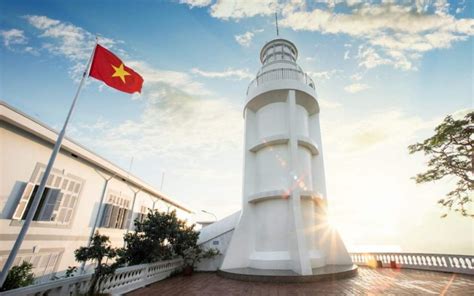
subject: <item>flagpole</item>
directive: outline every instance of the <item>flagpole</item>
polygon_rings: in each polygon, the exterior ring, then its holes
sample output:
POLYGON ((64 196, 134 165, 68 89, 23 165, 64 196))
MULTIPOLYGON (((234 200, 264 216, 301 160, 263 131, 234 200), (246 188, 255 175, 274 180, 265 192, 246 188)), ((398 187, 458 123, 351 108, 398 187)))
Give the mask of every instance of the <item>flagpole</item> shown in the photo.
POLYGON ((81 80, 68 113, 62 129, 58 136, 48 163, 42 178, 38 189, 34 197, 30 208, 28 211, 27 215, 20 232, 10 253, 0 275, 0 287, 2 287, 6 279, 8 273, 13 263, 20 248, 39 205, 40 201, 45 189, 47 181, 51 171, 65 135, 67 126, 73 112, 83 85, 89 73, 91 64, 98 42, 96 37, 96 42, 91 55, 89 59, 81 80))

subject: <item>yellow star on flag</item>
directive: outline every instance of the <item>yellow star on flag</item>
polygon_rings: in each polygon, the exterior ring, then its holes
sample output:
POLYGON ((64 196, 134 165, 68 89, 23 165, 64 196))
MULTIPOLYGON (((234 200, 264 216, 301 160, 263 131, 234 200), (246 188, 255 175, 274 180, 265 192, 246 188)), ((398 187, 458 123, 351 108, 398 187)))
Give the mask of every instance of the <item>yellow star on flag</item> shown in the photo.
POLYGON ((115 71, 112 77, 118 77, 123 81, 121 82, 126 83, 125 76, 131 75, 131 74, 124 70, 124 66, 123 63, 118 67, 111 65, 114 69, 115 71))

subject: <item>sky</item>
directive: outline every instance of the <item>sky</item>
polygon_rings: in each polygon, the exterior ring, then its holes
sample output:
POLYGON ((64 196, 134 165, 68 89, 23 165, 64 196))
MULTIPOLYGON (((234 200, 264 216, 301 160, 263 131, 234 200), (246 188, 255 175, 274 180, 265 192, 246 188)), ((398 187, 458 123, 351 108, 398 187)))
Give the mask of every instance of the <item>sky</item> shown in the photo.
POLYGON ((430 136, 436 126, 449 114, 459 117, 473 109, 473 65, 474 1, 421 0, 417 1, 363 1, 245 0, 105 1, 0 1, 0 99, 56 129, 61 127, 97 35, 100 43, 118 55, 125 63, 144 77, 143 93, 131 95, 116 91, 93 79, 87 79, 68 131, 68 136, 195 210, 197 220, 213 220, 212 216, 199 211, 206 210, 222 218, 241 209, 243 153, 243 109, 247 86, 260 68, 259 53, 263 45, 276 37, 274 12, 278 10, 280 37, 294 42, 299 51, 298 63, 314 79, 321 109, 321 120, 330 218, 351 251, 375 250, 464 254, 474 255, 474 220, 451 213, 444 220, 439 217, 446 211, 436 204, 453 187, 453 179, 418 186, 411 178, 425 169, 427 159, 422 155, 408 155, 407 146, 430 136))

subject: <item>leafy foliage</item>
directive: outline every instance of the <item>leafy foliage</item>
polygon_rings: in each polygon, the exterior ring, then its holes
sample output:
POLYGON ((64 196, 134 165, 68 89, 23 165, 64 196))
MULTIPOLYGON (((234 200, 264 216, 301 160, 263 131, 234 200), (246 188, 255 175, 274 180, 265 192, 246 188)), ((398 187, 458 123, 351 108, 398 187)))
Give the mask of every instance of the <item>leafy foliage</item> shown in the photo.
POLYGON ((193 267, 203 259, 208 259, 221 254, 219 250, 212 248, 205 250, 198 246, 194 247, 190 247, 184 251, 184 256, 183 256, 185 264, 186 265, 193 267))
POLYGON ((10 270, 3 285, 0 289, 0 291, 5 291, 18 288, 23 287, 30 285, 34 283, 34 275, 32 272, 32 268, 33 268, 32 264, 25 261, 23 261, 21 265, 17 266, 13 266, 10 270))
POLYGON ((76 261, 81 262, 93 261, 97 263, 94 274, 92 278, 90 288, 88 294, 93 296, 97 291, 103 279, 112 274, 113 274, 118 266, 118 264, 116 263, 109 265, 102 261, 107 258, 112 259, 116 257, 117 253, 116 249, 111 247, 109 238, 96 232, 93 237, 90 247, 81 247, 75 251, 75 255, 76 261))
POLYGON ((167 260, 179 256, 184 256, 185 250, 196 246, 199 233, 194 230, 195 225, 188 226, 185 221, 178 219, 175 211, 169 212, 164 212, 154 211, 148 213, 143 222, 136 220, 134 221, 135 227, 135 232, 131 232, 123 236, 127 246, 119 251, 119 263, 127 263, 131 265, 155 262, 162 260, 167 260))
MULTIPOLYGON (((439 204, 464 216, 474 217, 474 213, 470 213, 466 208, 472 201, 472 193, 474 189, 473 168, 474 170, 474 112, 469 112, 463 119, 455 120, 451 116, 447 116, 444 120, 435 130, 435 135, 421 142, 408 146, 410 154, 421 152, 430 157, 427 171, 419 174, 414 178, 417 183, 422 183, 435 181, 450 176, 456 178, 456 187, 443 198, 438 201, 439 204)), ((442 216, 446 217, 447 213, 442 216)))
POLYGON ((75 266, 68 266, 68 267, 65 274, 65 278, 73 277, 74 275, 77 271, 77 267, 75 266))

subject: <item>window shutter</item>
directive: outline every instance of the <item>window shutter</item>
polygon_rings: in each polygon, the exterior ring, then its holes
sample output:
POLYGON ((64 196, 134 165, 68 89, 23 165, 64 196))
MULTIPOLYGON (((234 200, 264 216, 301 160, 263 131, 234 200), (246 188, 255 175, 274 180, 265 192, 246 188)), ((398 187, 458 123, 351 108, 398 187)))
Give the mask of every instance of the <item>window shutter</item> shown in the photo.
POLYGON ((111 213, 112 209, 112 205, 111 204, 105 203, 104 205, 102 217, 100 225, 100 227, 108 227, 111 213))
POLYGON ((56 204, 56 203, 61 200, 57 197, 59 197, 60 191, 59 189, 51 189, 47 192, 45 200, 42 207, 39 212, 38 221, 54 221, 56 216, 55 210, 56 204))
POLYGON ((22 220, 22 218, 25 213, 25 211, 30 200, 35 187, 35 183, 27 183, 18 204, 12 217, 12 219, 18 220, 22 220))
POLYGON ((127 229, 130 223, 132 214, 133 214, 129 209, 125 209, 124 223, 123 224, 121 228, 123 229, 127 229))
POLYGON ((124 220, 124 215, 125 209, 123 208, 119 208, 117 219, 117 221, 115 227, 116 228, 120 229, 121 227, 122 229, 122 225, 124 220))
POLYGON ((117 206, 112 206, 111 216, 110 217, 110 221, 108 225, 109 228, 116 228, 116 224, 119 210, 120 208, 117 206))

